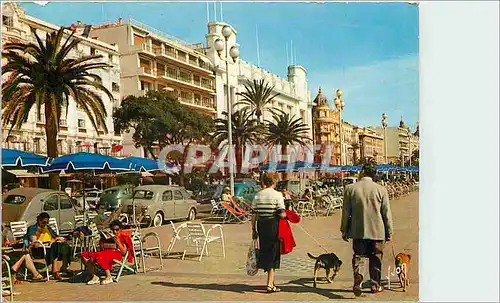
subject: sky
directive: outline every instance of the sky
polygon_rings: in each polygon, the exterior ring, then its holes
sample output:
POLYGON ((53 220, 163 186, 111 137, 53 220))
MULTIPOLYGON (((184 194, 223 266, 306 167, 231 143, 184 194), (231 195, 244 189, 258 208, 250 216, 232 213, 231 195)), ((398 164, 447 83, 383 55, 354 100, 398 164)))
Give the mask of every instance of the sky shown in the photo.
MULTIPOLYGON (((383 111, 387 114, 390 126, 397 126, 401 118, 414 130, 418 119, 419 86, 418 81, 418 7, 404 3, 299 3, 217 2, 214 14, 214 5, 211 1, 208 12, 210 21, 225 21, 237 29, 237 42, 240 46, 240 55, 243 60, 258 65, 258 52, 261 67, 286 79, 287 67, 287 50, 293 42, 296 64, 306 67, 309 86, 313 100, 320 86, 331 103, 336 88, 341 88, 344 93, 345 107, 342 118, 351 123, 362 126, 379 126, 383 111)), ((55 24, 67 26, 79 20, 86 24, 98 24, 123 18, 133 18, 169 34, 191 43, 204 42, 207 31, 207 2, 39 2, 38 4, 27 2, 21 4, 28 14, 55 24)))

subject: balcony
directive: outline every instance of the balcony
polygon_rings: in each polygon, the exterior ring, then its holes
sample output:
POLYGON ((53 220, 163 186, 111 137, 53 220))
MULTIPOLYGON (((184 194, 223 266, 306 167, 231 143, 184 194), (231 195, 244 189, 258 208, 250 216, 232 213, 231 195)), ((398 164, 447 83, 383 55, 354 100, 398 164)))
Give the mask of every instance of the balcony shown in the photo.
POLYGON ((133 48, 134 51, 136 51, 144 53, 150 55, 154 55, 153 49, 149 45, 145 44, 141 44, 139 45, 135 45, 133 48))
POLYGON ((178 99, 181 104, 185 105, 198 109, 212 113, 216 112, 213 101, 209 101, 208 98, 202 98, 200 102, 200 99, 189 98, 185 98, 179 97, 178 99))
POLYGON ((214 86, 202 81, 194 81, 191 76, 180 72, 179 70, 167 69, 163 75, 162 72, 164 71, 158 71, 157 76, 164 79, 169 80, 173 80, 175 83, 183 85, 189 85, 190 88, 195 87, 207 93, 214 94, 214 86))
POLYGON ((189 60, 187 56, 179 56, 177 52, 173 49, 166 49, 162 51, 161 49, 156 49, 155 48, 154 53, 156 55, 175 62, 185 64, 197 71, 202 71, 205 73, 210 72, 211 74, 211 65, 201 60, 193 60, 191 57, 189 60))
POLYGON ((156 72, 154 69, 149 66, 138 67, 138 72, 137 72, 139 76, 144 76, 154 78, 156 78, 156 75, 155 77, 156 72))

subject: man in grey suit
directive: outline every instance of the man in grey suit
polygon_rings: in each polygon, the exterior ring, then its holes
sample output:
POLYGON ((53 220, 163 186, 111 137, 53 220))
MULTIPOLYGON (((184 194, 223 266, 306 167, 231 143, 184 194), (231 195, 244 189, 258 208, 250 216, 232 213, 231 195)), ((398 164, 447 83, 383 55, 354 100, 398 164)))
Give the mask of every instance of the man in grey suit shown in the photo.
POLYGON ((365 164, 360 173, 360 181, 349 185, 344 190, 344 202, 342 213, 341 231, 344 242, 353 239, 353 249, 354 253, 352 261, 354 280, 353 292, 357 296, 361 296, 361 284, 363 280, 363 276, 359 273, 359 269, 362 257, 369 257, 369 270, 371 282, 371 289, 374 294, 383 291, 383 287, 381 286, 383 249, 385 245, 385 241, 390 241, 392 236, 392 218, 387 190, 373 181, 376 174, 376 167, 372 164, 365 164))

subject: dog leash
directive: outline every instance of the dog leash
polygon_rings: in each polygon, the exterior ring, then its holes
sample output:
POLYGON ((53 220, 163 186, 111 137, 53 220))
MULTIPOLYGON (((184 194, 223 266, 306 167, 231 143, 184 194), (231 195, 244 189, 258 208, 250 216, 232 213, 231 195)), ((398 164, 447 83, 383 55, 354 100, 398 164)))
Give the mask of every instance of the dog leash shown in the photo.
POLYGON ((316 239, 302 227, 302 224, 297 224, 302 231, 317 243, 319 247, 321 247, 326 253, 330 253, 330 251, 329 251, 323 246, 316 239))
POLYGON ((396 259, 396 256, 394 246, 393 241, 391 241, 392 254, 393 254, 394 259, 396 259))

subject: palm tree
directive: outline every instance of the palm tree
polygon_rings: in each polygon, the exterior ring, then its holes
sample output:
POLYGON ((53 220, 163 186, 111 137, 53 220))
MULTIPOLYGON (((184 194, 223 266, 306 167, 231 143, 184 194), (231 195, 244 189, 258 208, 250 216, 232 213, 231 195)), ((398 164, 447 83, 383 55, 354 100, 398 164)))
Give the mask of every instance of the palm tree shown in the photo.
POLYGON ((248 81, 245 85, 245 92, 238 92, 237 95, 243 97, 240 101, 235 103, 234 106, 243 105, 245 106, 244 109, 249 109, 251 115, 255 115, 257 119, 260 123, 264 112, 267 111, 273 112, 272 106, 272 102, 274 98, 281 94, 277 93, 273 94, 274 86, 270 86, 263 80, 253 80, 253 82, 248 81))
MULTIPOLYGON (((235 147, 235 152, 237 175, 241 172, 243 156, 243 149, 248 144, 255 144, 259 142, 264 129, 262 125, 256 119, 252 118, 251 113, 247 110, 243 109, 232 113, 232 140, 235 147)), ((215 120, 215 131, 213 136, 214 142, 219 145, 222 143, 226 146, 228 138, 228 127, 227 112, 222 112, 227 118, 219 118, 215 120)))
MULTIPOLYGON (((288 145, 293 145, 297 144, 304 147, 310 139, 307 133, 309 129, 306 124, 302 120, 302 118, 295 118, 295 116, 291 116, 287 113, 281 111, 273 113, 273 121, 268 121, 268 132, 266 138, 266 143, 270 146, 281 146, 282 154, 285 154, 288 145)), ((283 179, 286 179, 287 174, 283 172, 283 179)))
POLYGON ((353 164, 356 165, 358 164, 358 156, 357 151, 360 147, 359 143, 356 142, 352 144, 353 154, 353 164))
MULTIPOLYGON (((100 126, 107 134, 106 120, 107 114, 101 93, 105 93, 112 101, 114 96, 102 85, 101 77, 91 72, 109 67, 109 65, 95 60, 103 57, 99 55, 93 55, 74 59, 70 57, 70 52, 77 47, 80 39, 73 39, 73 33, 63 42, 65 28, 47 34, 44 42, 32 28, 32 30, 37 42, 21 42, 7 43, 2 54, 8 61, 2 68, 2 75, 8 75, 9 79, 2 84, 2 123, 4 128, 10 124, 10 131, 14 128, 19 129, 28 119, 30 111, 35 106, 39 114, 44 105, 45 117, 45 129, 47 144, 47 157, 58 157, 57 144, 57 136, 63 107, 67 111, 70 96, 87 115, 96 131, 100 126)), ((58 174, 50 174, 50 184, 55 190, 58 186, 58 174)))

